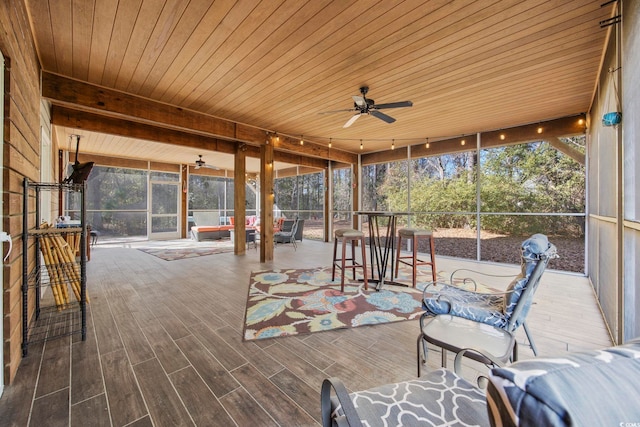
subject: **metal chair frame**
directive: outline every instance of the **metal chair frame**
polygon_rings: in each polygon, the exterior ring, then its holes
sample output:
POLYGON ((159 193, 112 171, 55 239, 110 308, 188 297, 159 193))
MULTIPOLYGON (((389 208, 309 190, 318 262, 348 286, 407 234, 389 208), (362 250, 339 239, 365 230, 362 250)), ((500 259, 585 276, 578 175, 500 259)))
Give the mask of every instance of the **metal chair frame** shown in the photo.
MULTIPOLYGON (((513 334, 521 322, 530 346, 535 356, 537 356, 537 349, 525 320, 520 318, 524 309, 531 301, 549 261, 552 258, 556 257, 555 248, 550 255, 541 254, 535 259, 536 265, 531 273, 527 282, 523 289, 519 299, 504 328, 509 333, 513 334)), ((433 317, 433 313, 425 312, 420 318, 420 334, 418 337, 418 373, 420 370, 420 363, 426 363, 428 351, 427 342, 434 341, 426 336, 424 331, 426 319, 433 317), (422 354, 419 353, 422 346, 422 354)), ((433 282, 423 289, 423 301, 430 287, 438 285, 450 286, 454 286, 455 275, 463 271, 472 272, 483 276, 496 277, 514 277, 512 276, 499 276, 477 272, 472 270, 460 269, 452 273, 450 279, 450 284, 433 282)), ((467 292, 485 295, 490 295, 507 296, 508 291, 492 293, 481 292, 477 292, 477 284, 475 280, 470 278, 462 279, 463 283, 472 283, 475 290, 467 292)), ((517 358, 517 345, 510 360, 515 361, 517 358)), ((446 302, 448 298, 444 295, 437 297, 446 302)), ((483 323, 476 320, 470 320, 474 322, 483 323)), ((443 357, 446 350, 443 347, 443 357)))

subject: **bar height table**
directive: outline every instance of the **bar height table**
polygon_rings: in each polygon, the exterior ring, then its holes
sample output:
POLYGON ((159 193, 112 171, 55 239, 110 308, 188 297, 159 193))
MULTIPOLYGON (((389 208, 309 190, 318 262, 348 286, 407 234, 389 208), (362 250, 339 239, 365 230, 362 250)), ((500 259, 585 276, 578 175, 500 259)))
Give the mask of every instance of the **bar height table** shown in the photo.
POLYGON ((392 212, 364 211, 357 211, 356 215, 363 215, 368 217, 371 275, 370 282, 376 283, 376 290, 380 290, 385 283, 390 285, 403 286, 409 286, 405 284, 393 281, 393 270, 395 254, 395 248, 397 217, 403 215, 408 215, 408 213, 392 212), (389 280, 386 279, 387 269, 390 261, 391 262, 390 275, 389 280))

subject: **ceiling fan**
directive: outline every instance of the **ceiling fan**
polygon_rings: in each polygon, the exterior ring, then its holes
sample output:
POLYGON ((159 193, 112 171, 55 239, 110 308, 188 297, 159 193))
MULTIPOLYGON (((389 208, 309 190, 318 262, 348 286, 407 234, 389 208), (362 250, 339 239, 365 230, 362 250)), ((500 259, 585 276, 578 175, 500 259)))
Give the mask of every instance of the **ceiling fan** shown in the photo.
POLYGON ((195 168, 196 170, 201 168, 203 167, 215 170, 219 170, 219 168, 214 166, 208 165, 206 163, 202 158, 204 156, 200 155, 199 155, 197 160, 195 162, 195 168))
POLYGON ((352 96, 354 103, 354 107, 349 109, 329 111, 321 113, 322 114, 349 111, 353 111, 357 112, 343 125, 343 128, 349 128, 361 115, 368 114, 373 116, 388 123, 392 123, 397 120, 378 110, 385 109, 410 107, 414 104, 410 101, 406 101, 378 104, 376 105, 374 100, 366 98, 369 89, 366 85, 360 88, 361 96, 352 96))

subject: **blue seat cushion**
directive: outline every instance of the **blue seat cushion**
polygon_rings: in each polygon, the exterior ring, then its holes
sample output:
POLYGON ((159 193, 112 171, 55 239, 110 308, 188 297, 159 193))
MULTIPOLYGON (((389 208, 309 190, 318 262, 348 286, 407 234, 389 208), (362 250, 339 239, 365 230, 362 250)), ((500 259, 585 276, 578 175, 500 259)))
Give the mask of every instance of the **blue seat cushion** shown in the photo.
POLYGON ((518 362, 504 368, 496 368, 491 371, 487 391, 487 406, 492 425, 515 426, 614 426, 640 422, 640 405, 637 400, 640 395, 640 338, 624 345, 602 350, 574 353, 554 358, 535 359, 518 362))
POLYGON ((500 328, 506 327, 508 321, 503 312, 504 303, 505 298, 503 294, 497 294, 473 292, 453 286, 442 284, 437 284, 433 287, 433 291, 427 290, 424 295, 423 304, 423 309, 427 312, 434 315, 443 314, 448 314, 476 321, 500 328))
MULTIPOLYGON (((521 272, 507 287, 503 311, 506 318, 509 319, 513 313, 518 302, 541 256, 550 256, 555 255, 555 246, 549 243, 547 236, 540 234, 535 234, 522 243, 521 248, 522 253, 521 272)), ((532 302, 533 301, 529 300, 520 315, 520 319, 526 318, 532 302)), ((520 321, 514 325, 514 329, 518 327, 522 320, 518 320, 520 321)))

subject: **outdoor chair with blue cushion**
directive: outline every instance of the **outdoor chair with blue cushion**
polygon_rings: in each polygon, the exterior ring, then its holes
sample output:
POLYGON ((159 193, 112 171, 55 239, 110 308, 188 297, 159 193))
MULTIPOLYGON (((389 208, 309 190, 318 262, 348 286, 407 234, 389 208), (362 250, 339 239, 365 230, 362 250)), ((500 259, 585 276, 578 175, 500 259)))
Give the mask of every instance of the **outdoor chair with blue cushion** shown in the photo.
POLYGON ((552 426, 556 427, 583 426, 636 426, 640 417, 640 406, 637 401, 640 394, 640 338, 620 346, 521 361, 508 366, 490 369, 486 391, 460 377, 462 351, 456 357, 455 372, 440 369, 430 372, 419 379, 391 384, 349 394, 342 382, 335 378, 324 380, 321 391, 321 412, 323 427, 336 426, 466 426, 470 425, 479 426, 529 427, 552 426), (333 389, 335 396, 330 396, 333 389))
MULTIPOLYGON (((549 260, 557 257, 556 248, 543 234, 535 234, 521 244, 521 272, 510 284, 505 292, 478 292, 476 282, 467 278, 461 280, 455 277, 462 272, 467 272, 471 270, 457 270, 451 276, 450 283, 433 282, 427 285, 423 292, 423 307, 425 311, 420 319, 421 334, 418 339, 418 347, 422 342, 423 356, 422 362, 426 361, 427 353, 427 338, 424 334, 425 321, 430 317, 445 314, 466 319, 485 324, 513 333, 522 324, 534 355, 538 355, 535 345, 525 322, 542 275, 547 266, 549 260), (456 283, 464 285, 474 284, 474 290, 466 289, 456 283)), ((492 278, 500 276, 473 273, 492 278)), ((514 353, 514 360, 518 356, 514 353)))
POLYGON ((349 394, 343 383, 337 378, 324 379, 321 390, 321 414, 323 427, 390 426, 490 426, 487 414, 485 392, 452 371, 445 369, 437 369, 419 379, 384 385, 371 389, 349 394))

